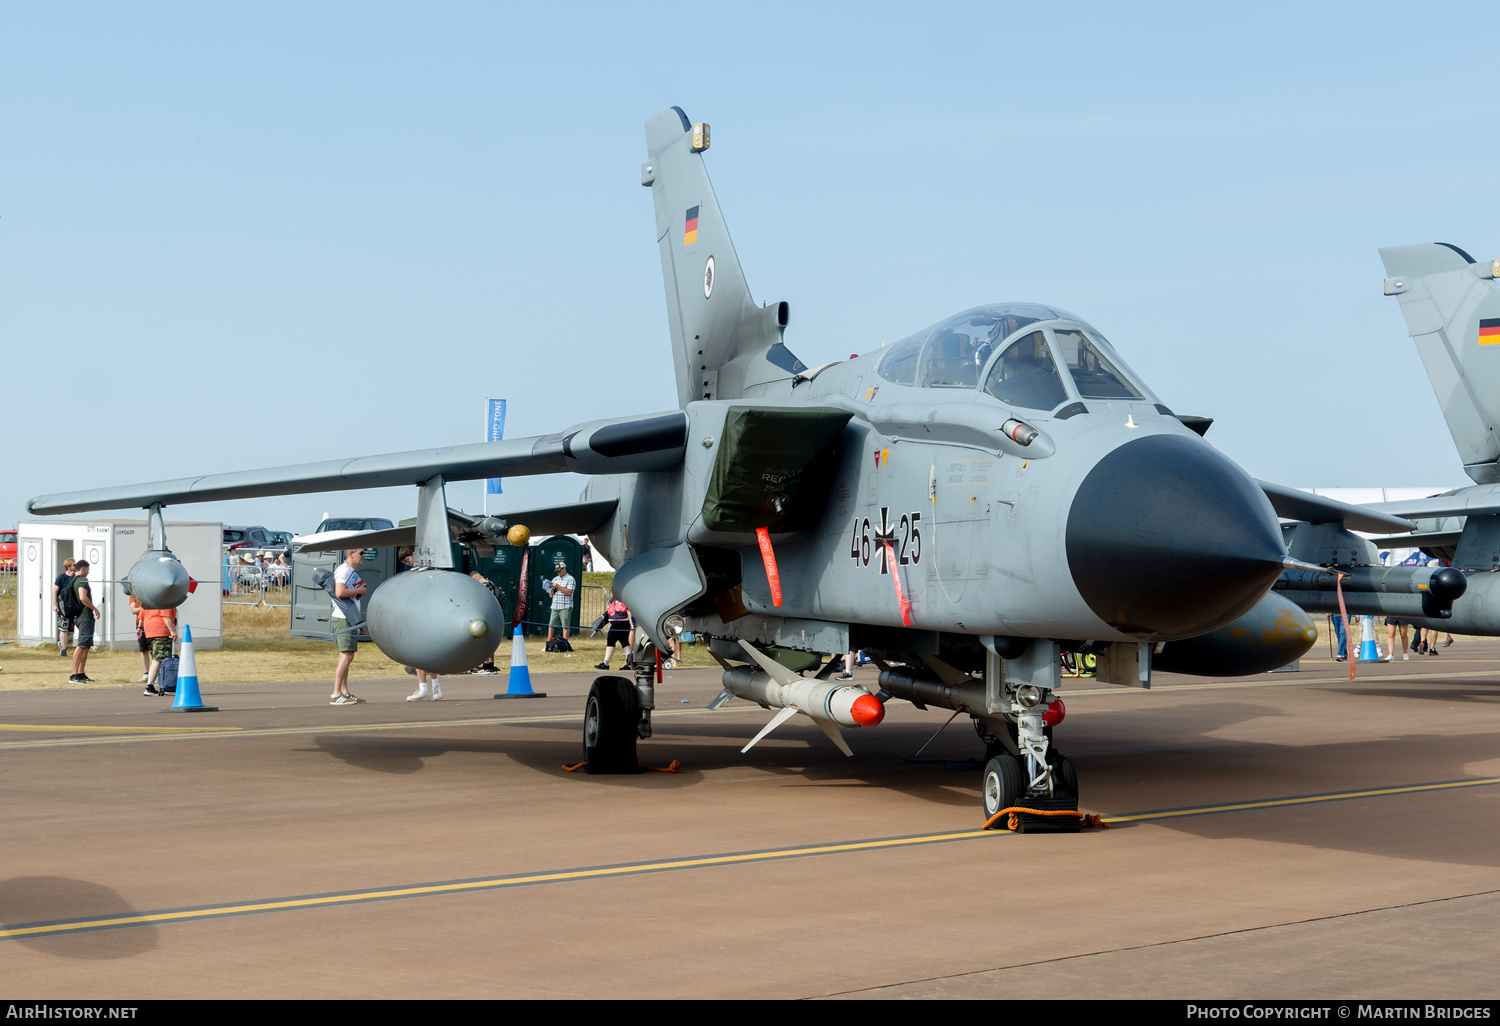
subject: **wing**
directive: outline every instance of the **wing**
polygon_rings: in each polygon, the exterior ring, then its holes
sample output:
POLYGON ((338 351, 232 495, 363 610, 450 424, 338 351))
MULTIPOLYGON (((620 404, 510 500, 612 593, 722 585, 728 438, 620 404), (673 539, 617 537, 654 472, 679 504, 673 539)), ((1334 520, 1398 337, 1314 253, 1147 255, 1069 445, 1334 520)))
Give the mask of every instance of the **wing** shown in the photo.
POLYGON ((453 481, 571 472, 585 474, 638 473, 670 469, 682 462, 688 417, 682 412, 586 423, 557 434, 221 474, 34 497, 26 504, 29 513, 47 515, 314 492, 419 484, 438 478, 453 481))
POLYGON ((1488 487, 1472 487, 1421 499, 1397 500, 1369 505, 1368 509, 1409 519, 1426 519, 1462 516, 1476 516, 1500 514, 1500 488, 1488 487))
MULTIPOLYGON (((523 524, 536 535, 587 534, 604 524, 616 509, 619 499, 609 498, 499 514, 484 518, 476 518, 453 509, 448 510, 449 528, 456 540, 466 541, 473 537, 487 545, 502 542, 505 528, 513 524, 523 524)), ((388 529, 361 531, 334 531, 295 538, 294 542, 300 552, 334 551, 347 548, 416 545, 417 526, 413 523, 388 529)))
POLYGON ((1417 526, 1386 508, 1400 503, 1389 503, 1376 506, 1357 506, 1340 502, 1294 488, 1257 480, 1277 514, 1282 518, 1312 523, 1342 522, 1347 529, 1375 533, 1384 533, 1394 531, 1409 532, 1417 526))

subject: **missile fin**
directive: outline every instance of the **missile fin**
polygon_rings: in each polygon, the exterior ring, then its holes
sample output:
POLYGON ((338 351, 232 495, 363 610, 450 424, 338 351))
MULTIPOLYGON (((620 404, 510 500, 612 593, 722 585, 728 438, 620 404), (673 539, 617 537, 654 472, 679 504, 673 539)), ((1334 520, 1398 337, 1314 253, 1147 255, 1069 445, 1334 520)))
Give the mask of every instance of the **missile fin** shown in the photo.
POLYGON ((826 681, 830 679, 835 669, 841 666, 844 658, 843 654, 835 653, 829 660, 827 664, 816 674, 814 679, 821 681, 826 681))
POLYGON ((746 753, 757 743, 769 734, 778 726, 793 716, 800 710, 795 706, 786 706, 778 712, 766 726, 741 750, 742 754, 746 753))
POLYGON ((967 682, 970 678, 965 674, 937 657, 924 654, 919 654, 921 659, 933 673, 938 676, 942 683, 951 687, 967 682))
POLYGON ((800 682, 803 678, 798 674, 767 656, 761 652, 744 639, 739 639, 739 643, 752 659, 758 665, 777 683, 783 685, 788 685, 800 682))
POLYGON ((708 710, 715 711, 722 707, 735 697, 734 693, 726 687, 707 705, 708 710))
POLYGON ((853 753, 844 738, 837 724, 819 719, 813 719, 835 745, 848 757, 852 757, 853 753))

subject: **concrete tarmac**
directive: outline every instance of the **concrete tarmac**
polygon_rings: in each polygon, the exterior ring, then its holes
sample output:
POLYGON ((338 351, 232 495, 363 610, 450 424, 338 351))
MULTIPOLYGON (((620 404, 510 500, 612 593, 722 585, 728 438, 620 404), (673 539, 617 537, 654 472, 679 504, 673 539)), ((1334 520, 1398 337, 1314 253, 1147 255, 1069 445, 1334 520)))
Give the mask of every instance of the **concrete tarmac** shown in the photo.
POLYGON ((24 998, 333 997, 372 998, 698 997, 1495 998, 1500 990, 1500 642, 1463 640, 1434 657, 1358 668, 1310 658, 1297 673, 1213 681, 1159 674, 1151 692, 1072 680, 1056 742, 1077 764, 1084 808, 1115 820, 1114 828, 1067 835, 980 834, 979 769, 949 766, 982 753, 965 716, 946 727, 917 762, 906 761, 947 718, 894 701, 879 728, 846 731, 856 756, 845 759, 809 721, 787 723, 745 756, 738 751, 770 715, 741 701, 710 714, 716 672, 672 672, 659 690, 655 738, 639 747, 645 762, 681 770, 595 778, 561 768, 581 758, 581 712, 593 671, 536 677, 547 699, 494 701, 505 677, 447 678, 444 702, 405 702, 412 679, 359 683, 360 706, 329 707, 327 682, 202 687, 220 713, 167 715, 136 686, 104 691, 0 692, 0 993, 24 998))

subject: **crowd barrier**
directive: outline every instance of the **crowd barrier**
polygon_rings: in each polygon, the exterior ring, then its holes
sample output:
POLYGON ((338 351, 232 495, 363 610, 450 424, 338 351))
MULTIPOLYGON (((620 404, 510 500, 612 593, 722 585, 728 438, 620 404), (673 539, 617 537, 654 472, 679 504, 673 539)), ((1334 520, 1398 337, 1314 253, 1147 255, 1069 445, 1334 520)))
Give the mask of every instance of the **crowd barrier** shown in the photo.
POLYGON ((254 606, 265 606, 269 608, 291 608, 291 567, 257 566, 234 562, 231 556, 231 561, 224 567, 221 587, 224 595, 223 604, 254 606))

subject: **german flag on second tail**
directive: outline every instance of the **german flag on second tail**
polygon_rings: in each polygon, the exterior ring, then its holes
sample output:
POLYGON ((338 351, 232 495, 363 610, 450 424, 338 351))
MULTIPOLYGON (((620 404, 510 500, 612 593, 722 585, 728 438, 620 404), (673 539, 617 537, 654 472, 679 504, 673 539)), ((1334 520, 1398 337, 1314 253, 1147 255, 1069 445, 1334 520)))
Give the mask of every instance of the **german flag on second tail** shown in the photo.
POLYGON ((692 245, 696 239, 700 206, 694 206, 686 211, 684 238, 684 245, 692 245))
POLYGON ((1480 345, 1500 344, 1500 318, 1485 318, 1480 320, 1478 339, 1480 345))

